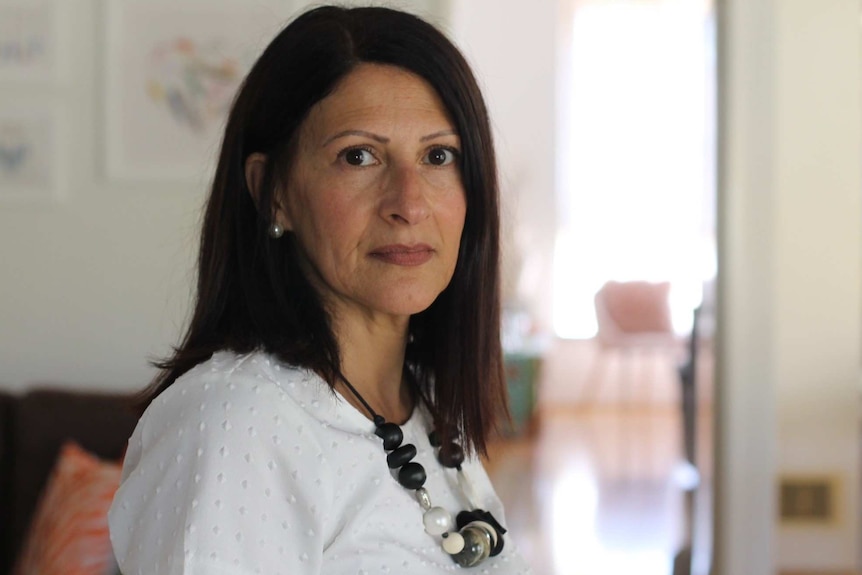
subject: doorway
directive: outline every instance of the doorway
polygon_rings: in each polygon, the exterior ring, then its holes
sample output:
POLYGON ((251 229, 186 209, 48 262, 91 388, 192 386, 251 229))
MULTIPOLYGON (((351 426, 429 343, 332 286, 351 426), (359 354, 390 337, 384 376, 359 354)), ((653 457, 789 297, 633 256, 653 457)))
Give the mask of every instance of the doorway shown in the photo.
MULTIPOLYGON (((582 0, 572 3, 568 30, 561 47, 559 125, 564 127, 558 146, 558 223, 554 261, 554 336, 541 370, 538 401, 540 426, 535 438, 508 445, 508 454, 491 472, 513 525, 526 525, 525 545, 538 574, 699 574, 709 572, 711 532, 712 386, 716 225, 716 41, 713 5, 701 0, 582 0), (644 289, 658 293, 668 325, 659 338, 602 337, 597 297, 608 284, 640 287, 640 301, 647 299, 644 289)), ((644 323, 655 307, 628 306, 629 323, 644 323)))

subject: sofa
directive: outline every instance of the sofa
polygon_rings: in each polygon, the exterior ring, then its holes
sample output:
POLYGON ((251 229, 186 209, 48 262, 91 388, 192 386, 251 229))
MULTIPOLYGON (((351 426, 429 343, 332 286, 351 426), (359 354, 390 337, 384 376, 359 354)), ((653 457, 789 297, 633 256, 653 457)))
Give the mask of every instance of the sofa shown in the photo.
POLYGON ((62 390, 43 387, 17 395, 0 392, 0 574, 11 573, 23 546, 36 510, 63 447, 71 441, 89 454, 111 463, 116 468, 137 421, 133 398, 129 396, 62 390))

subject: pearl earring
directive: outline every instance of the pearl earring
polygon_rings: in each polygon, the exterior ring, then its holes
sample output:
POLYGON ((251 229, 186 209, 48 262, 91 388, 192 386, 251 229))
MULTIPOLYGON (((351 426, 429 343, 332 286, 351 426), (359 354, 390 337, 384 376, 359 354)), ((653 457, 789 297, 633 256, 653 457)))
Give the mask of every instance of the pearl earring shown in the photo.
POLYGON ((284 230, 282 226, 274 222, 269 228, 269 234, 272 239, 277 239, 283 236, 284 230))

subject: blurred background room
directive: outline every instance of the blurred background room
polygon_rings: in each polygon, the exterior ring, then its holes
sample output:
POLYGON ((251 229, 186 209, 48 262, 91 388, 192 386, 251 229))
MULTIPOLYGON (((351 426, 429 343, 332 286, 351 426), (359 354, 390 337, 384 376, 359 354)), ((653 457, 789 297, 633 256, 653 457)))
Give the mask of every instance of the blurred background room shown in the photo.
MULTIPOLYGON (((474 68, 489 104, 496 139, 503 205, 503 339, 513 420, 493 444, 485 464, 507 509, 507 526, 539 575, 846 575, 862 573, 859 395, 862 354, 862 19, 858 2, 824 0, 394 0, 380 3, 409 9, 437 23, 459 45, 474 68)), ((193 289, 197 229, 227 109, 241 77, 279 27, 311 2, 293 0, 0 0, 0 573, 9 572, 25 541, 40 536, 63 553, 108 554, 106 525, 77 530, 89 512, 110 501, 128 428, 135 423, 117 407, 155 375, 149 362, 168 353, 185 324, 193 289), (76 474, 62 489, 58 460, 76 460, 76 474)))

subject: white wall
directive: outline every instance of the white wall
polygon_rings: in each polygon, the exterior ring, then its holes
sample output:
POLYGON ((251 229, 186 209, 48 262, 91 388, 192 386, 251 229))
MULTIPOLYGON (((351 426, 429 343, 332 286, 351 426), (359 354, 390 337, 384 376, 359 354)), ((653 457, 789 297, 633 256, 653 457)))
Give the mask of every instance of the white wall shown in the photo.
POLYGON ((859 566, 859 375, 862 351, 860 300, 862 296, 862 205, 860 55, 859 4, 842 0, 727 0, 724 4, 722 129, 723 133, 720 288, 721 334, 720 338, 718 502, 716 559, 719 573, 771 574, 777 569, 852 570, 859 566), (776 516, 776 486, 780 475, 788 473, 827 473, 841 476, 840 522, 832 527, 779 527, 776 516))
POLYGON ((830 473, 842 479, 839 526, 819 529, 783 528, 779 530, 778 567, 829 569, 847 569, 858 566, 860 542, 859 483, 860 410, 859 379, 862 357, 860 330, 862 295, 862 165, 862 58, 860 54, 860 6, 858 2, 786 0, 776 4, 775 133, 776 150, 775 257, 775 334, 779 473, 830 473))
POLYGON ((63 64, 62 75, 56 86, 34 87, 5 84, 0 92, 0 107, 22 102, 42 102, 56 107, 64 132, 59 140, 62 199, 50 204, 3 204, 0 208, 0 366, 0 387, 16 390, 39 381, 99 389, 137 389, 153 375, 146 363, 149 355, 164 353, 174 340, 185 315, 197 215, 203 188, 195 184, 122 185, 109 183, 102 177, 101 44, 103 33, 96 2, 60 2, 63 64))
POLYGON ((555 180, 557 111, 555 70, 557 51, 558 4, 556 0, 525 2, 514 0, 463 0, 451 2, 452 36, 474 68, 489 106, 497 146, 503 207, 504 295, 507 300, 516 300, 530 311, 540 328, 550 330, 552 323, 552 261, 556 226, 556 197, 555 180))

